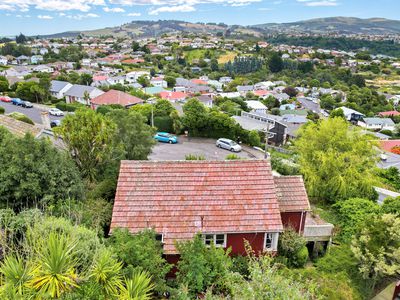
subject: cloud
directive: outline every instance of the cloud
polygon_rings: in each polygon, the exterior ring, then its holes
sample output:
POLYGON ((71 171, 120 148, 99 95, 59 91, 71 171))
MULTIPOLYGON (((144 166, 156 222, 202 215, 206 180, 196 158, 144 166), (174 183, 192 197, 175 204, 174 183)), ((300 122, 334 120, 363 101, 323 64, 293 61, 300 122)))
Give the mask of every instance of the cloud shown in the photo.
MULTIPOLYGON (((260 2, 263 0, 109 0, 109 3, 116 5, 130 6, 137 5, 146 5, 159 6, 159 8, 166 7, 168 6, 170 11, 176 9, 175 7, 193 7, 200 4, 218 4, 228 6, 241 6, 248 5, 255 2, 260 2)), ((150 10, 152 11, 156 9, 150 10)))
POLYGON ((90 18, 97 18, 101 16, 98 15, 93 13, 89 13, 87 14, 70 15, 66 15, 66 18, 77 20, 80 20, 90 18))
POLYGON ((43 19, 48 20, 53 19, 53 17, 48 15, 39 15, 37 16, 39 19, 43 19))
POLYGON ((77 10, 86 12, 90 10, 93 6, 105 5, 105 0, 0 0, 0 10, 14 10, 18 9, 22 11, 25 11, 31 8, 34 8, 39 10, 54 11, 60 11, 77 10))
POLYGON ((302 3, 306 6, 313 7, 328 7, 337 6, 338 4, 336 0, 323 0, 319 1, 309 0, 298 0, 296 1, 302 3))
POLYGON ((141 16, 141 13, 133 12, 134 13, 129 13, 125 16, 133 17, 137 17, 141 16))
POLYGON ((126 11, 122 8, 118 7, 111 8, 107 7, 105 7, 102 9, 106 12, 110 12, 121 13, 126 11))
POLYGON ((193 6, 184 4, 186 5, 170 6, 163 6, 155 9, 151 9, 149 12, 149 15, 157 15, 160 13, 169 12, 167 13, 182 12, 192 12, 196 10, 193 6))
POLYGON ((266 7, 262 7, 257 9, 259 11, 270 11, 273 9, 266 7))

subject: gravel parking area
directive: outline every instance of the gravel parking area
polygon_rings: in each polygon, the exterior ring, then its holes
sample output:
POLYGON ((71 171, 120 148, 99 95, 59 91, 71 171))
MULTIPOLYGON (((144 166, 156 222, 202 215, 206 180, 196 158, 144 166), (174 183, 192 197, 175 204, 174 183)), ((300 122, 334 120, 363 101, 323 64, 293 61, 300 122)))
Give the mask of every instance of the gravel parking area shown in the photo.
MULTIPOLYGON (((153 151, 149 158, 151 160, 185 160, 185 156, 189 154, 200 155, 204 156, 208 160, 224 160, 226 156, 232 153, 232 152, 223 149, 217 148, 215 144, 216 140, 212 139, 189 138, 182 136, 184 137, 179 137, 179 144, 158 143, 153 149, 153 151)), ((235 154, 244 159, 250 159, 263 158, 263 154, 252 149, 242 145, 243 150, 240 152, 235 154)))

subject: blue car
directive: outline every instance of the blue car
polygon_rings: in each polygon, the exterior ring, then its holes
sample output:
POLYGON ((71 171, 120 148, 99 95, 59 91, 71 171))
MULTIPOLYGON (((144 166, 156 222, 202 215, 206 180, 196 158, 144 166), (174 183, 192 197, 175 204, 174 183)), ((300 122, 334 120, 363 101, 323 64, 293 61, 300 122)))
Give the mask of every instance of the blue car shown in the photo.
POLYGON ((14 105, 21 106, 24 102, 24 101, 18 98, 13 98, 11 101, 12 104, 14 105))
POLYGON ((157 141, 162 142, 173 144, 178 143, 178 138, 175 136, 169 133, 163 132, 158 132, 154 137, 157 141))

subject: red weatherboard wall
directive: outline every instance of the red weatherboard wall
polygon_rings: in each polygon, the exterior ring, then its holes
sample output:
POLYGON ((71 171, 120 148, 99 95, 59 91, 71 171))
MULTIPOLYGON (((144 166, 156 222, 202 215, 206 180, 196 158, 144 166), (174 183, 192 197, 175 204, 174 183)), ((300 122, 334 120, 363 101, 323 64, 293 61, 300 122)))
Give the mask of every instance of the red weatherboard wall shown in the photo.
POLYGON ((293 227, 296 232, 299 232, 299 228, 301 232, 304 230, 305 219, 306 217, 306 212, 303 213, 303 220, 302 217, 302 212, 281 212, 281 217, 283 226, 286 227, 293 227))
POLYGON ((244 240, 247 240, 250 244, 252 248, 255 253, 262 252, 263 250, 264 237, 264 233, 244 233, 238 234, 240 233, 236 234, 227 234, 227 248, 231 247, 232 251, 231 250, 231 255, 246 255, 245 247, 244 244, 244 240))

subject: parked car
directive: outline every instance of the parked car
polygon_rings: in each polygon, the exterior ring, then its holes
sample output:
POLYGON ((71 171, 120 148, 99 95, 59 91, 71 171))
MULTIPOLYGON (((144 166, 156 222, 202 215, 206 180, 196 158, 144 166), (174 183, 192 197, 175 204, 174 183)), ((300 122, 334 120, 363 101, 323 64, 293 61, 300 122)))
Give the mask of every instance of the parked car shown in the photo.
POLYGON ((157 141, 162 142, 173 144, 178 143, 178 138, 175 136, 169 133, 163 132, 158 132, 154 137, 157 141))
POLYGON ((216 141, 216 145, 217 147, 229 150, 233 152, 239 152, 242 150, 241 146, 232 140, 224 138, 221 138, 216 141))
POLYGON ((56 127, 61 125, 61 121, 59 120, 52 120, 50 123, 51 128, 56 127))
POLYGON ((11 102, 11 98, 7 96, 0 96, 0 101, 3 102, 11 102))
POLYGON ((49 114, 55 116, 64 116, 63 110, 62 112, 60 109, 56 108, 52 108, 49 110, 49 114))
POLYGON ((11 101, 12 104, 15 105, 19 106, 22 105, 23 101, 21 99, 17 98, 13 98, 11 101))
POLYGON ((27 101, 22 101, 22 103, 20 105, 25 108, 32 108, 33 106, 31 102, 27 101))

